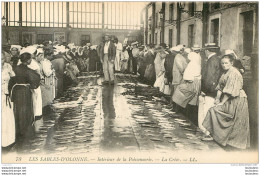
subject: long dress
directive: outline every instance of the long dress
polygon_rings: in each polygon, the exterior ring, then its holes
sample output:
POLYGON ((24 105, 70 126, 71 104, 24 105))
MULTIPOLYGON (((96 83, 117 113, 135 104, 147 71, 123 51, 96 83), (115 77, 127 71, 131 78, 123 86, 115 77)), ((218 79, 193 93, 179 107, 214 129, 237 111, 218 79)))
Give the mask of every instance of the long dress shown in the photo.
POLYGON ((120 71, 121 68, 120 65, 121 56, 123 48, 122 44, 119 42, 116 44, 115 42, 116 50, 116 55, 114 65, 115 63, 115 69, 116 71, 120 71))
POLYGON ((164 59, 162 59, 160 53, 157 53, 154 61, 155 68, 156 78, 157 78, 161 71, 162 65, 163 62, 164 64, 164 59))
POLYGON ((200 56, 197 53, 193 52, 189 54, 188 58, 190 61, 187 66, 184 72, 183 77, 184 82, 177 86, 172 98, 173 102, 184 108, 186 108, 187 104, 194 105, 198 105, 198 96, 200 91, 201 77, 201 60, 200 56))
POLYGON ((126 72, 127 71, 128 63, 129 56, 127 51, 125 50, 126 51, 122 52, 121 57, 121 70, 122 72, 126 72))
POLYGON ((156 79, 156 75, 154 65, 155 54, 154 53, 152 50, 148 50, 148 52, 144 54, 144 55, 147 65, 146 67, 144 76, 145 78, 149 83, 149 84, 153 85, 156 79))
POLYGON ((144 51, 141 51, 139 54, 139 64, 138 73, 139 73, 141 78, 144 78, 145 70, 147 66, 147 65, 144 55, 144 51))
POLYGON ((15 74, 12 69, 11 65, 5 62, 2 68, 2 147, 6 147, 10 145, 15 142, 15 121, 13 109, 13 104, 10 100, 9 96, 8 86, 10 78, 15 76, 15 74))
MULTIPOLYGON (((42 114, 42 100, 41 87, 39 86, 38 88, 34 89, 32 89, 32 96, 33 102, 34 116, 41 116, 42 114)), ((30 65, 28 65, 28 69, 29 68, 36 71, 41 77, 41 69, 38 62, 36 60, 32 59, 32 61, 30 65)))
POLYGON ((175 56, 172 72, 172 85, 174 85, 174 90, 176 89, 177 85, 179 85, 183 80, 183 74, 186 68, 188 63, 187 64, 187 60, 180 54, 178 54, 175 56))
POLYGON ((95 66, 101 66, 99 65, 95 65, 100 62, 98 54, 96 49, 90 49, 89 54, 89 71, 91 72, 100 70, 99 69, 99 68, 95 66))
POLYGON ((136 74, 138 69, 138 60, 139 54, 140 52, 138 48, 133 48, 132 51, 132 55, 133 55, 132 59, 132 63, 133 69, 134 74, 136 74))
POLYGON ((169 83, 171 83, 173 78, 172 75, 172 73, 173 65, 176 54, 170 53, 166 55, 165 61, 164 66, 165 64, 165 75, 169 83))
POLYGON ((156 80, 154 84, 154 87, 159 87, 159 90, 162 92, 164 92, 164 88, 165 84, 164 85, 164 80, 165 76, 164 78, 165 72, 164 63, 165 59, 158 58, 161 60, 157 60, 157 63, 155 59, 155 66, 156 76, 156 80))
POLYGON ((41 87, 42 97, 42 107, 44 107, 52 103, 53 99, 55 98, 53 93, 54 93, 55 86, 55 82, 53 82, 53 71, 51 62, 47 59, 43 59, 45 60, 42 60, 40 64, 41 64, 43 76, 44 78, 43 84, 42 82, 40 86, 41 87))
POLYGON ((65 61, 63 57, 58 57, 60 58, 57 58, 51 61, 52 64, 55 71, 55 74, 57 78, 57 85, 56 87, 57 91, 56 96, 58 97, 63 93, 64 83, 64 75, 65 65, 65 61))
POLYGON ((83 52, 82 54, 76 53, 76 60, 75 61, 78 68, 80 72, 82 72, 86 69, 86 65, 83 57, 83 52))
POLYGON ((211 134, 214 140, 220 144, 224 146, 229 145, 241 149, 245 149, 250 147, 250 140, 249 119, 248 104, 247 97, 243 89, 242 90, 243 84, 243 80, 242 76, 239 71, 235 67, 231 67, 227 72, 223 73, 216 88, 218 90, 222 91, 223 94, 228 94, 229 98, 224 104, 210 108, 204 121, 203 125, 211 134))
POLYGON ((14 104, 15 127, 16 129, 16 136, 20 136, 25 134, 27 130, 29 125, 32 124, 32 123, 34 119, 32 95, 31 89, 36 89, 39 87, 40 83, 40 75, 33 70, 29 68, 25 65, 21 64, 21 65, 17 66, 15 70, 16 75, 13 84, 9 86, 12 87, 11 94, 11 99, 14 104))

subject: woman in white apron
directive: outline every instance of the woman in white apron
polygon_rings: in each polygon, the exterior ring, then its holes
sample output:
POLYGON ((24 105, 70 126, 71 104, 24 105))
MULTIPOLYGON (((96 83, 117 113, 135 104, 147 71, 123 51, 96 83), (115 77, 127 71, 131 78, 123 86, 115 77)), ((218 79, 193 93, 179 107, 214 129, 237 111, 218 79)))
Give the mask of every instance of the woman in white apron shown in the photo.
POLYGON ((2 99, 2 147, 7 147, 14 143, 15 141, 15 122, 13 108, 13 104, 10 99, 10 95, 8 89, 8 85, 10 78, 15 76, 15 74, 12 69, 12 66, 8 63, 5 62, 5 54, 8 54, 6 53, 2 53, 2 99))
MULTIPOLYGON (((33 108, 34 116, 34 117, 43 115, 42 114, 42 97, 40 85, 39 87, 35 89, 31 89, 32 93, 33 108)), ((39 64, 35 59, 36 53, 37 55, 37 51, 36 47, 32 46, 30 46, 22 50, 20 54, 25 53, 30 53, 32 56, 32 60, 28 67, 29 68, 36 71, 41 77, 42 80, 43 78, 40 72, 41 72, 41 70, 39 64)))

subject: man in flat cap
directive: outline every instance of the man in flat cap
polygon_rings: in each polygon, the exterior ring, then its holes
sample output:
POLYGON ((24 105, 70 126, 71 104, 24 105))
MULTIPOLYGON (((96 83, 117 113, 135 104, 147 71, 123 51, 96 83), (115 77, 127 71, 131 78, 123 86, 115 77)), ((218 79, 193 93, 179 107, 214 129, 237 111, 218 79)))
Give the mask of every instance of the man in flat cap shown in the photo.
POLYGON ((101 84, 109 84, 109 82, 112 86, 114 83, 114 62, 116 55, 116 48, 114 44, 110 39, 109 35, 105 35, 104 39, 105 41, 106 42, 102 43, 99 51, 100 53, 100 59, 102 63, 103 67, 104 77, 105 81, 101 84))

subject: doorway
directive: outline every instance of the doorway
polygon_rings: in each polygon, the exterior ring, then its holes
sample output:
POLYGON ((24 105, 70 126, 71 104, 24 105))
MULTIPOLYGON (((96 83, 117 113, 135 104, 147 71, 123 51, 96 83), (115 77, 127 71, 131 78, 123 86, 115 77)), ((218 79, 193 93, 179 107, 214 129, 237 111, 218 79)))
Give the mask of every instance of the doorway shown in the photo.
POLYGON ((243 48, 243 55, 250 56, 251 56, 252 52, 253 44, 253 11, 249 11, 241 14, 243 17, 243 48))

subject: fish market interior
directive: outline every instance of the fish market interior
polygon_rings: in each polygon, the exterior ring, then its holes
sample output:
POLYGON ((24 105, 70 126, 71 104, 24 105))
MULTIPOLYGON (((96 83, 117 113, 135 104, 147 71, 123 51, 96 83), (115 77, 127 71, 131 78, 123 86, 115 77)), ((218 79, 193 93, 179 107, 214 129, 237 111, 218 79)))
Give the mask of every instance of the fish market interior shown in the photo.
POLYGON ((254 151, 258 149, 258 3, 238 2, 96 2, 39 2, 1 2, 2 14, 2 138, 2 153, 6 155, 14 153, 21 154, 76 154, 121 152, 150 153, 172 153, 181 151, 210 152, 254 151))

